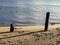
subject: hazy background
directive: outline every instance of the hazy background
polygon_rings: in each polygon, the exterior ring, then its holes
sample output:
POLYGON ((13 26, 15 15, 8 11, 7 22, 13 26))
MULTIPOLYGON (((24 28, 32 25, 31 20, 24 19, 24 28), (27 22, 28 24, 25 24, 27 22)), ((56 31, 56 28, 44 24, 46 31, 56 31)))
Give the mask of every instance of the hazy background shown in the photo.
POLYGON ((50 11, 48 12, 51 12, 50 19, 49 23, 53 22, 60 23, 60 0, 0 0, 0 24, 3 24, 1 25, 6 24, 12 24, 10 23, 17 24, 27 24, 25 25, 29 24, 27 25, 33 25, 44 24, 45 22, 45 18, 46 14, 45 16, 46 12, 50 11))

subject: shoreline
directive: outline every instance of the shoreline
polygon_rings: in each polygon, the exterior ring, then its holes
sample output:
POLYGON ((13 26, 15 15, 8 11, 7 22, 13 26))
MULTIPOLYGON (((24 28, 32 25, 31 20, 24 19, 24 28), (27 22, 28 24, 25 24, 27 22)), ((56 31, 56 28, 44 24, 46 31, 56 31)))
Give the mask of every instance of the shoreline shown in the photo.
MULTIPOLYGON (((17 30, 22 31, 35 31, 44 30, 45 27, 43 25, 39 25, 29 26, 16 26, 15 24, 14 29, 14 31, 19 31, 17 30)), ((10 26, 1 26, 0 28, 0 32, 3 32, 10 31, 10 26)), ((48 28, 48 30, 52 30, 57 28, 60 27, 60 25, 49 25, 48 28)))

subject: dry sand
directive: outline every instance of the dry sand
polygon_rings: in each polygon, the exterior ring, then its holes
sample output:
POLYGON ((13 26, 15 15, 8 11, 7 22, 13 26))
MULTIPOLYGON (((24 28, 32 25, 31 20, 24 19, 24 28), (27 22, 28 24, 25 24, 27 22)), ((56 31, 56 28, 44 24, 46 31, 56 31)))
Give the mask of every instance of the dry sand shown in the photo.
POLYGON ((9 30, 11 28, 7 27, 0 27, 0 45, 60 45, 60 25, 49 25, 48 31, 44 32, 43 29, 44 31, 44 26, 40 25, 36 25, 38 26, 15 26, 15 28, 14 32, 10 33, 9 30))

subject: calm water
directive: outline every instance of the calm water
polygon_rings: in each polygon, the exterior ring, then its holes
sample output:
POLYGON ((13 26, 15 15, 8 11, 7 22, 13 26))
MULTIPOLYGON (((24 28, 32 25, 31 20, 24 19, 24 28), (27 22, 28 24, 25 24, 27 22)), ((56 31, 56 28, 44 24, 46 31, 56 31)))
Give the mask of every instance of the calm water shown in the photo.
POLYGON ((60 7, 59 2, 60 4, 59 0, 54 1, 54 0, 53 1, 43 0, 32 0, 34 1, 30 0, 29 1, 27 0, 16 0, 18 1, 14 0, 7 0, 3 1, 5 0, 0 0, 0 24, 3 24, 1 25, 5 24, 9 24, 13 23, 14 24, 18 24, 31 25, 40 25, 38 24, 44 25, 45 21, 46 12, 49 12, 47 11, 51 12, 50 15, 49 23, 53 23, 52 22, 56 23, 60 23, 60 7))

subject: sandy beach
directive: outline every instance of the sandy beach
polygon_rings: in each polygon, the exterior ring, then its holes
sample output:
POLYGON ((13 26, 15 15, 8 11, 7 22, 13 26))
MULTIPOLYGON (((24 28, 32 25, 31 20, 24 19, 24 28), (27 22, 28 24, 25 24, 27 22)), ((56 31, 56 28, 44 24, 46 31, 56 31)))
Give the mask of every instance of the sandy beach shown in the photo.
POLYGON ((48 29, 49 30, 45 32, 44 30, 44 26, 40 25, 35 25, 37 26, 14 26, 14 30, 15 28, 14 32, 10 33, 9 30, 10 32, 9 28, 10 29, 9 25, 7 28, 7 26, 5 27, 6 26, 2 27, 4 26, 0 27, 0 45, 60 45, 60 25, 49 25, 48 29))

